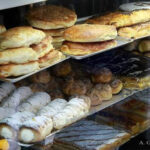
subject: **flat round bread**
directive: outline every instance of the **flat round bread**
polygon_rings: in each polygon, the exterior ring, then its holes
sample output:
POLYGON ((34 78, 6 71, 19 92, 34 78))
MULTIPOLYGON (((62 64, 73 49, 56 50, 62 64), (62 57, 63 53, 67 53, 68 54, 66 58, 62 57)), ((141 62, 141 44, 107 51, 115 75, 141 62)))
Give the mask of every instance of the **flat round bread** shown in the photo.
POLYGON ((6 30, 5 26, 1 25, 0 26, 0 34, 6 31, 6 30))
POLYGON ((65 39, 63 37, 59 36, 57 37, 53 37, 53 43, 59 43, 64 41, 65 39))
POLYGON ((31 9, 27 15, 27 19, 31 26, 41 29, 56 29, 69 27, 75 24, 77 17, 74 11, 71 10, 60 6, 48 5, 44 6, 43 6, 36 8, 31 9))
POLYGON ((117 45, 117 42, 115 40, 112 40, 103 42, 89 43, 78 43, 68 42, 64 42, 64 43, 61 48, 61 51, 65 53, 66 54, 70 55, 74 55, 78 56, 90 54, 94 52, 100 51, 106 49, 113 47, 117 45))
POLYGON ((96 42, 110 40, 115 39, 117 35, 117 31, 115 27, 114 26, 106 25, 97 25, 87 24, 83 24, 81 25, 75 25, 65 30, 64 35, 64 39, 68 41, 75 42, 96 42))
POLYGON ((23 64, 11 64, 0 66, 0 77, 3 78, 13 76, 18 76, 23 75, 39 70, 39 63, 35 61, 36 62, 32 62, 23 64))
POLYGON ((52 36, 54 37, 57 36, 55 37, 59 36, 63 36, 63 34, 65 29, 51 29, 49 30, 41 30, 48 36, 52 36))
POLYGON ((34 29, 31 27, 24 26, 22 27, 18 27, 12 28, 1 34, 0 35, 0 50, 2 50, 6 49, 11 48, 26 47, 32 44, 36 44, 38 43, 46 37, 45 33, 39 30, 35 29, 34 29))

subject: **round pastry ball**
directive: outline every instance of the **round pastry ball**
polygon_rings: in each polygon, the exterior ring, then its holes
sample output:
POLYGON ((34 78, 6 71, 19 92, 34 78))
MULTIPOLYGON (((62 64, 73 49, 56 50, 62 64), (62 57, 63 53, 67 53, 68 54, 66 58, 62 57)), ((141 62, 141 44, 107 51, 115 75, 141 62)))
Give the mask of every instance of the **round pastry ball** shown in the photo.
POLYGON ((121 80, 117 79, 113 80, 115 81, 112 81, 110 85, 112 89, 112 94, 117 94, 122 90, 123 86, 123 84, 121 80))
POLYGON ((63 62, 63 63, 56 65, 53 69, 53 73, 55 76, 62 77, 66 76, 71 73, 72 69, 70 63, 68 62, 63 62))
POLYGON ((113 77, 111 70, 107 68, 103 68, 101 69, 96 73, 92 75, 92 79, 93 83, 109 83, 112 79, 112 75, 113 77))
POLYGON ((40 72, 30 77, 31 81, 35 83, 41 83, 45 84, 49 82, 50 82, 51 78, 51 76, 49 72, 47 71, 43 71, 41 72, 40 72))

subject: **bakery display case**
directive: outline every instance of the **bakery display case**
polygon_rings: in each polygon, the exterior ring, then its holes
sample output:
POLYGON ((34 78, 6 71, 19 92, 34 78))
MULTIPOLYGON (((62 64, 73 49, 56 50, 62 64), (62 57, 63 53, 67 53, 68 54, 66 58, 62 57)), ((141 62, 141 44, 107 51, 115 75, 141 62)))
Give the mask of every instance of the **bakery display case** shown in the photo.
MULTIPOLYGON (((136 139, 140 134, 149 129, 150 125, 149 101, 150 95, 150 53, 150 2, 123 0, 119 1, 115 0, 85 0, 79 1, 72 0, 24 1, 14 1, 15 2, 0 1, 0 8, 0 109, 0 149, 9 150, 23 149, 40 150, 113 150, 117 149, 122 150, 126 142, 128 149, 133 149, 133 145, 128 144, 132 139, 136 139)), ((146 134, 145 142, 150 139, 147 131, 146 134)), ((148 144, 144 144, 143 148, 147 148, 148 144)), ((138 147, 139 143, 135 143, 138 147)))

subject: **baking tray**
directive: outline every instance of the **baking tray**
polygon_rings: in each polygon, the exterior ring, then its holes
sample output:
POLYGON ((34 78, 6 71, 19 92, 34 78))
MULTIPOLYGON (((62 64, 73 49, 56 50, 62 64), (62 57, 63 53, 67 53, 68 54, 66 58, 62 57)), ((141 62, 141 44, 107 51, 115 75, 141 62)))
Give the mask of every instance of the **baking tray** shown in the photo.
POLYGON ((42 68, 38 70, 28 74, 17 77, 7 78, 0 78, 1 81, 5 81, 14 83, 24 79, 39 72, 51 67, 57 64, 66 60, 70 58, 68 55, 67 57, 53 64, 42 68))
MULTIPOLYGON (((122 100, 126 99, 127 97, 131 96, 136 93, 140 91, 141 90, 135 90, 123 89, 122 92, 121 92, 117 95, 113 95, 113 98, 111 100, 103 102, 102 104, 98 106, 92 107, 90 111, 85 117, 85 118, 98 112, 116 103, 121 101, 122 100)), ((42 141, 37 143, 31 144, 18 143, 21 146, 26 147, 30 147, 34 145, 35 144, 46 145, 52 143, 55 136, 55 134, 56 134, 60 132, 64 129, 68 127, 65 127, 61 129, 53 132, 49 135, 42 141)), ((69 126, 72 124, 68 125, 69 126)))
POLYGON ((74 59, 80 60, 85 58, 93 56, 104 52, 109 51, 115 48, 117 48, 130 43, 133 42, 133 39, 129 39, 120 37, 119 36, 116 38, 117 44, 117 45, 113 47, 106 49, 101 50, 93 53, 82 56, 69 55, 65 54, 65 55, 69 56, 74 59))

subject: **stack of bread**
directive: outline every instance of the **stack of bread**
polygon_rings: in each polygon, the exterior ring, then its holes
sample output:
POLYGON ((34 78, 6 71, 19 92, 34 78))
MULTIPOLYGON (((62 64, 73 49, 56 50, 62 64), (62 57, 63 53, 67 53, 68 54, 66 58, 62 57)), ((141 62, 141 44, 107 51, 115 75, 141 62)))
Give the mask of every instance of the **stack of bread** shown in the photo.
POLYGON ((53 49, 52 43, 52 39, 50 36, 46 36, 46 34, 39 30, 31 28, 33 27, 21 26, 23 27, 18 27, 12 28, 0 34, 0 77, 18 76, 30 73, 38 70, 42 67, 48 66, 56 61, 61 59, 64 56, 60 52, 53 49))
POLYGON ((69 28, 64 31, 64 39, 66 40, 63 44, 60 50, 66 54, 73 55, 84 55, 88 54, 109 48, 116 46, 117 42, 113 39, 115 39, 117 35, 117 31, 115 27, 114 26, 106 25, 96 25, 83 24, 79 25, 75 25, 69 28))
POLYGON ((52 36, 53 38, 53 42, 52 42, 55 48, 59 48, 64 40, 63 35, 64 30, 69 27, 75 24, 77 17, 74 11, 68 9, 60 6, 48 5, 44 6, 43 6, 36 8, 31 9, 27 15, 27 19, 30 25, 36 28, 40 29, 48 35, 52 36))
POLYGON ((110 13, 103 16, 98 16, 98 17, 87 20, 87 23, 93 24, 110 25, 114 25, 117 29, 118 27, 118 35, 123 36, 121 37, 132 38, 137 38, 145 36, 150 35, 150 9, 145 9, 141 10, 136 10, 129 12, 123 12, 119 11, 110 13))

